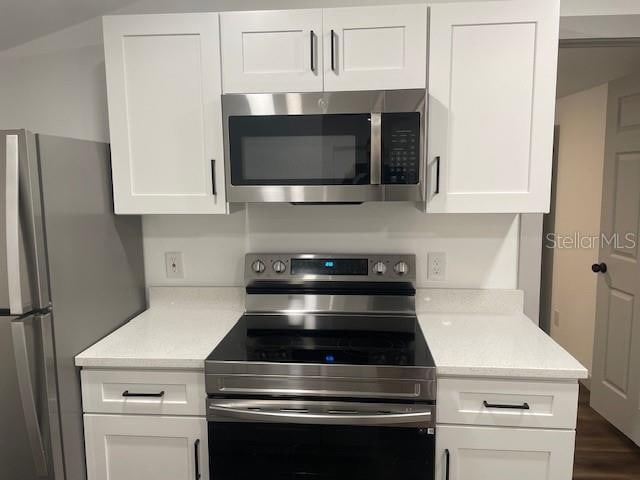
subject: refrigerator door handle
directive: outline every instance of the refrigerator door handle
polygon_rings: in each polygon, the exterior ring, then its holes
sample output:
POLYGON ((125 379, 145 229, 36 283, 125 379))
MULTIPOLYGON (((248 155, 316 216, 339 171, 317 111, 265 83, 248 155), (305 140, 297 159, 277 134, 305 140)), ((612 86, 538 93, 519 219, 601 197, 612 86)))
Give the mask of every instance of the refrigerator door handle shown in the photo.
POLYGON ((9 300, 10 314, 17 315, 24 314, 20 265, 20 231, 19 208, 19 136, 16 134, 6 135, 6 175, 5 180, 6 210, 5 214, 6 228, 6 254, 9 300))
POLYGON ((33 385, 28 353, 25 324, 23 317, 12 321, 11 326, 12 336, 19 388, 28 436, 34 461, 36 473, 40 476, 46 476, 48 472, 43 440, 39 423, 36 406, 36 400, 33 385))

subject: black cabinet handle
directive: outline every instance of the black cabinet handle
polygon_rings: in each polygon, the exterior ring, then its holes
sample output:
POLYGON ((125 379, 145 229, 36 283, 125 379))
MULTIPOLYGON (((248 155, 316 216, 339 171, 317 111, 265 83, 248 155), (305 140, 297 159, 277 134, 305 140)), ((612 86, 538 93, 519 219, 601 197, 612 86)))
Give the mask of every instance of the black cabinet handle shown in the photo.
POLYGON ((440 192, 440 156, 436 156, 435 160, 436 162, 436 184, 434 192, 434 194, 439 194, 440 192))
POLYGON ((598 264, 593 264, 591 267, 592 271, 595 273, 606 273, 608 268, 606 263, 602 263, 598 264))
POLYGON ((164 396, 165 392, 166 391, 162 391, 157 393, 138 393, 130 392, 127 390, 122 393, 123 398, 124 397, 144 397, 157 398, 161 398, 164 396))
POLYGON ((335 72, 336 72, 335 63, 335 33, 333 29, 331 31, 331 37, 330 41, 331 45, 331 70, 335 72))
POLYGON ((509 409, 527 410, 531 409, 530 408, 529 404, 525 402, 521 405, 515 405, 495 404, 491 404, 489 403, 485 400, 483 404, 485 408, 509 409))
POLYGON ((200 458, 199 451, 200 443, 200 439, 196 439, 194 443, 194 448, 195 476, 195 480, 199 480, 201 478, 200 469, 200 458))
POLYGON ((445 449, 445 480, 449 480, 450 476, 450 453, 449 449, 445 449))
POLYGON ((310 32, 310 67, 312 72, 315 72, 314 50, 314 32, 312 29, 310 32))
POLYGON ((212 191, 212 195, 216 195, 217 194, 216 187, 216 182, 215 163, 216 163, 215 159, 211 159, 211 171, 212 191))

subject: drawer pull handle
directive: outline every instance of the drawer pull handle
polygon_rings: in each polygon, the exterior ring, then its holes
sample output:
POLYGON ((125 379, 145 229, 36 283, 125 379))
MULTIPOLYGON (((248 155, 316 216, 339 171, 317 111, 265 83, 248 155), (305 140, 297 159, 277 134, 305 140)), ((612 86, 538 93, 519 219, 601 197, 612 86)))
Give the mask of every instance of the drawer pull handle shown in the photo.
POLYGON ((495 404, 491 404, 489 403, 485 400, 483 404, 485 408, 509 409, 525 410, 529 410, 530 408, 529 404, 525 402, 521 405, 515 405, 495 404))
POLYGON ((130 392, 127 390, 122 393, 123 398, 124 397, 143 397, 156 398, 160 398, 164 397, 165 391, 163 391, 156 393, 138 393, 130 392))

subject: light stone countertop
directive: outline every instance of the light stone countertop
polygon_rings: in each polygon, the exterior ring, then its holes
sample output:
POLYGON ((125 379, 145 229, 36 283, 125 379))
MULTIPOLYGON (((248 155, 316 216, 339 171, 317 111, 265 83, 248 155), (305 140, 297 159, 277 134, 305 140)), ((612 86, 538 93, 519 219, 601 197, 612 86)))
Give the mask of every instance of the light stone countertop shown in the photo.
MULTIPOLYGON (((572 357, 532 323, 522 312, 522 292, 514 290, 468 290, 422 289, 417 292, 416 302, 420 324, 436 362, 438 375, 516 377, 562 379, 586 378, 588 372, 572 357)), ((244 289, 239 287, 151 287, 149 293, 150 308, 77 356, 75 362, 77 366, 89 368, 130 368, 203 369, 205 359, 231 328, 244 311, 244 289)))
POLYGON ((155 368, 204 370, 204 360, 237 321, 244 311, 244 289, 237 287, 151 287, 149 293, 150 308, 75 357, 76 366, 95 368, 155 368))
POLYGON ((587 378, 588 372, 582 365, 522 313, 418 313, 419 322, 435 361, 438 376, 475 376, 573 380, 587 378))

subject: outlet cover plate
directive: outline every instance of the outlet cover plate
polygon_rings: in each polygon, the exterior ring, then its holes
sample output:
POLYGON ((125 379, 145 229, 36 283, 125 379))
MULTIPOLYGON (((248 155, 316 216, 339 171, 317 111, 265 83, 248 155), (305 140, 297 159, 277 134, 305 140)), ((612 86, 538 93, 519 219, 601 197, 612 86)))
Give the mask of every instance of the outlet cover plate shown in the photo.
POLYGON ((166 277, 169 279, 180 279, 184 278, 184 270, 182 252, 165 252, 165 265, 166 277))
POLYGON ((442 252, 429 252, 428 255, 428 280, 433 281, 445 281, 446 277, 446 253, 442 252))

